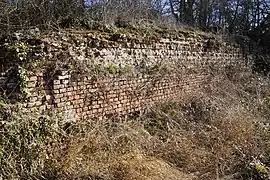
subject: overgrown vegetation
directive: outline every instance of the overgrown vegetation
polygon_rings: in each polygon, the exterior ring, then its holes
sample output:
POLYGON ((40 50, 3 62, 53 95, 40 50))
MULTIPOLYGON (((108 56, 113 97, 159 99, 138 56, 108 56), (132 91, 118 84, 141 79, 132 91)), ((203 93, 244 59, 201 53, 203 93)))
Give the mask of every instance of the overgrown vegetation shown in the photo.
MULTIPOLYGON (((152 0, 134 0, 130 1, 122 0, 42 0, 2 0, 0 3, 0 26, 1 30, 0 35, 0 47, 5 41, 6 42, 15 42, 25 36, 29 39, 35 38, 44 33, 59 31, 64 29, 91 30, 96 30, 108 32, 112 34, 112 42, 124 38, 123 33, 113 32, 113 27, 128 29, 133 29, 135 24, 144 25, 148 25, 150 29, 155 26, 165 27, 169 29, 173 27, 177 29, 179 28, 188 27, 196 28, 217 34, 233 34, 238 36, 233 39, 238 39, 238 43, 243 45, 246 54, 254 54, 255 70, 262 71, 266 74, 270 72, 270 62, 269 54, 270 50, 269 43, 270 37, 269 30, 270 18, 269 14, 270 8, 270 3, 266 0, 224 0, 220 1, 216 0, 152 0)), ((141 33, 148 38, 150 43, 156 39, 155 32, 151 31, 141 33)), ((26 55, 18 51, 19 59, 24 59, 26 55)), ((163 31, 162 33, 166 35, 170 32, 163 31)), ((0 48, 0 57, 2 52, 0 48)), ((34 62, 32 65, 37 66, 34 62)))
POLYGON ((10 0, 2 0, 0 3, 0 27, 2 30, 0 36, 12 35, 15 31, 17 35, 28 30, 30 34, 39 34, 36 30, 38 28, 42 30, 52 30, 65 28, 96 29, 96 24, 112 24, 118 27, 128 28, 135 22, 144 22, 158 24, 168 27, 173 26, 178 27, 187 25, 216 33, 223 32, 229 32, 233 34, 248 35, 258 44, 269 47, 267 43, 269 40, 269 14, 270 8, 268 0, 259 0, 255 1, 249 0, 224 0, 220 1, 216 0, 211 1, 203 0, 138 0, 129 1, 123 0, 43 0, 18 0, 14 1, 10 0))
MULTIPOLYGON (((5 104, 5 97, 0 97, 0 179, 186 179, 244 179, 263 180, 270 179, 270 126, 269 122, 270 110, 270 89, 269 79, 246 71, 231 69, 228 73, 221 74, 214 71, 210 86, 201 93, 193 94, 166 104, 149 109, 147 113, 142 116, 125 119, 117 119, 77 122, 69 122, 54 115, 54 113, 42 115, 24 110, 18 105, 5 104)), ((138 40, 143 40, 150 44, 161 38, 169 38, 173 40, 188 36, 193 33, 178 30, 174 31, 169 30, 171 26, 176 27, 190 25, 217 33, 223 31, 250 36, 255 43, 250 48, 242 36, 239 41, 259 59, 257 67, 269 74, 269 58, 261 53, 269 53, 269 2, 264 0, 256 1, 245 0, 229 1, 192 1, 156 0, 152 1, 136 0, 128 1, 113 0, 87 1, 92 3, 86 8, 84 1, 70 0, 29 0, 7 1, 0 1, 0 21, 1 69, 3 63, 25 64, 28 60, 28 53, 37 53, 28 50, 31 41, 35 47, 43 49, 43 45, 35 39, 45 32, 57 38, 55 30, 60 31, 65 28, 99 30, 90 37, 98 40, 105 32, 106 38, 102 39, 101 43, 115 43, 115 41, 138 40), (137 22, 141 26, 146 28, 134 29, 137 22), (166 28, 154 28, 157 24, 166 28), (260 44, 262 48, 253 48, 260 44), (29 40, 29 44, 23 41, 29 40)), ((102 64, 102 68, 93 69, 99 74, 110 74, 130 72, 130 65, 117 66, 113 64, 102 64)), ((25 83, 26 75, 23 67, 19 66, 20 92, 26 95, 25 83)), ((167 67, 157 66, 147 68, 147 73, 171 71, 167 67)), ((59 46, 53 42, 57 48, 66 50, 56 58, 67 59, 69 46, 59 46)), ((70 63, 72 71, 76 65, 81 73, 85 64, 77 60, 70 63)), ((36 61, 27 64, 29 69, 39 66, 36 61)), ((80 41, 76 41, 76 47, 80 45, 80 41)))
POLYGON ((220 74, 213 72, 214 76, 210 86, 203 92, 190 95, 176 101, 152 108, 143 116, 126 119, 90 121, 71 123, 52 115, 43 115, 25 112, 9 105, 1 103, 0 114, 0 178, 5 179, 146 179, 253 179, 269 179, 270 155, 270 138, 269 112, 270 99, 269 82, 260 76, 234 69, 233 75, 220 74))

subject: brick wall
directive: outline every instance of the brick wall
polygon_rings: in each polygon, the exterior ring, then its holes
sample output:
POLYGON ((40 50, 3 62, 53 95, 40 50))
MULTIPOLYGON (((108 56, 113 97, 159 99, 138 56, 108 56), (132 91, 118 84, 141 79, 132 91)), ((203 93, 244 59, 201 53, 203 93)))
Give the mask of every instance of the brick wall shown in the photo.
MULTIPOLYGON (((188 37, 181 40, 169 40, 163 39, 158 42, 149 43, 137 42, 135 43, 131 42, 105 43, 92 37, 79 34, 75 36, 79 41, 74 40, 69 43, 65 38, 45 39, 41 40, 38 45, 32 45, 31 49, 35 52, 32 58, 54 63, 73 62, 86 66, 96 67, 105 69, 112 65, 116 68, 116 72, 101 75, 84 73, 79 75, 74 74, 72 70, 61 67, 52 73, 44 67, 34 71, 27 69, 26 90, 26 96, 23 102, 24 106, 32 111, 38 111, 43 112, 49 110, 55 110, 66 119, 74 120, 78 119, 99 118, 108 117, 138 112, 154 104, 176 99, 186 93, 200 90, 209 81, 209 69, 217 67, 221 70, 229 66, 233 66, 244 65, 244 58, 241 50, 237 45, 226 42, 217 42, 217 40, 202 36, 194 37, 188 37), (119 72, 123 65, 130 67, 130 70, 124 74, 119 72)), ((12 76, 3 73, 0 77, 0 88, 5 90, 16 89, 18 85, 18 77, 14 78, 14 72, 12 76)))
POLYGON ((90 77, 85 77, 72 81, 68 72, 63 71, 52 80, 46 79, 43 73, 29 77, 27 89, 28 89, 28 97, 26 98, 25 107, 30 109, 33 111, 57 110, 66 119, 82 119, 108 117, 139 112, 155 104, 172 100, 188 92, 198 90, 207 82, 207 75, 202 73, 198 74, 188 75, 184 77, 180 77, 176 75, 166 75, 162 76, 152 75, 142 75, 122 76, 100 77, 96 78, 90 77))

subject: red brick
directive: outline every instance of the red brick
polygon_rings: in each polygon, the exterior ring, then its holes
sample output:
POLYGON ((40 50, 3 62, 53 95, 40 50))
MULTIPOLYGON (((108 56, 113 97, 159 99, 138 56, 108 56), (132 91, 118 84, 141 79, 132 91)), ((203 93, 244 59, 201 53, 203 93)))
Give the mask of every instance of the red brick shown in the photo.
POLYGON ((27 87, 29 88, 33 88, 36 87, 36 82, 33 82, 31 81, 27 83, 27 87))
POLYGON ((27 108, 31 108, 35 106, 35 102, 31 103, 27 103, 27 108))
POLYGON ((53 83, 55 85, 60 85, 60 80, 54 80, 53 83))
POLYGON ((59 92, 61 93, 65 93, 67 91, 65 87, 64 89, 60 89, 59 92))
POLYGON ((54 99, 55 104, 56 103, 60 103, 62 101, 59 99, 54 99))
POLYGON ((99 104, 97 105, 93 105, 92 107, 93 109, 97 109, 101 107, 100 106, 99 104))
POLYGON ((57 99, 64 97, 64 95, 62 94, 56 94, 55 93, 54 98, 57 99))
POLYGON ((43 105, 39 107, 40 112, 41 111, 45 111, 47 109, 46 105, 43 105))

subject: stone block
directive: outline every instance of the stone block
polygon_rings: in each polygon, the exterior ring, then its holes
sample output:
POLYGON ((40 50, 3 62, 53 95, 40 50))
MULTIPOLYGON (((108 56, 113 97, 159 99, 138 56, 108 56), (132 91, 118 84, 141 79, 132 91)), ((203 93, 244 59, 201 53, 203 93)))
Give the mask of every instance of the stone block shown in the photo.
POLYGON ((92 107, 93 109, 97 109, 101 107, 100 106, 98 103, 97 105, 93 105, 92 107))
POLYGON ((62 76, 58 76, 58 78, 59 80, 70 79, 70 75, 66 75, 62 76))
POLYGON ((34 102, 30 102, 28 103, 27 104, 27 108, 31 108, 35 106, 37 104, 34 102))
POLYGON ((37 81, 38 79, 38 77, 36 76, 31 76, 29 79, 29 81, 37 81))
POLYGON ((65 88, 61 89, 59 89, 60 94, 61 93, 63 93, 67 92, 67 89, 65 88))

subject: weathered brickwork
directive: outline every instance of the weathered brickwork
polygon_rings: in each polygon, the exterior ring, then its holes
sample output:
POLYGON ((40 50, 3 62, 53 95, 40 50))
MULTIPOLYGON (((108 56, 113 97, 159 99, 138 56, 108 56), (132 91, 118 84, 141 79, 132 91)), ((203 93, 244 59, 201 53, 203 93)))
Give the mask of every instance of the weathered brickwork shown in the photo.
MULTIPOLYGON (((139 112, 147 107, 157 103, 165 102, 174 99, 187 93, 196 91, 206 85, 209 79, 209 69, 218 67, 221 70, 229 66, 236 66, 245 64, 241 49, 236 45, 201 36, 195 37, 188 37, 181 39, 173 40, 163 39, 153 43, 134 42, 119 40, 116 44, 112 41, 106 41, 79 34, 75 36, 77 40, 68 41, 65 37, 52 39, 45 38, 36 45, 31 46, 33 58, 45 62, 53 62, 62 66, 54 72, 50 72, 44 68, 41 72, 27 70, 27 79, 25 79, 24 96, 23 105, 32 111, 37 111, 44 112, 50 110, 55 110, 66 119, 74 120, 79 119, 99 118, 115 116, 139 112), (77 76, 62 65, 66 62, 74 62, 94 71, 93 66, 106 71, 110 71, 106 75, 90 74, 85 73, 77 76)), ((13 89, 18 89, 18 76, 15 77, 13 72, 3 71, 0 77, 0 88, 4 91, 15 94, 13 89)), ((7 64, 1 69, 6 69, 11 65, 7 64)))
POLYGON ((39 76, 36 75, 29 78, 27 89, 29 94, 25 106, 30 109, 42 111, 54 109, 61 113, 65 119, 84 119, 93 118, 108 117, 130 113, 138 112, 154 104, 172 100, 187 92, 197 90, 204 85, 207 79, 205 74, 198 74, 191 76, 181 77, 181 78, 176 75, 157 76, 153 75, 138 75, 118 77, 119 76, 111 77, 96 78, 84 77, 73 82, 70 75, 64 71, 50 82, 41 72, 39 76))

